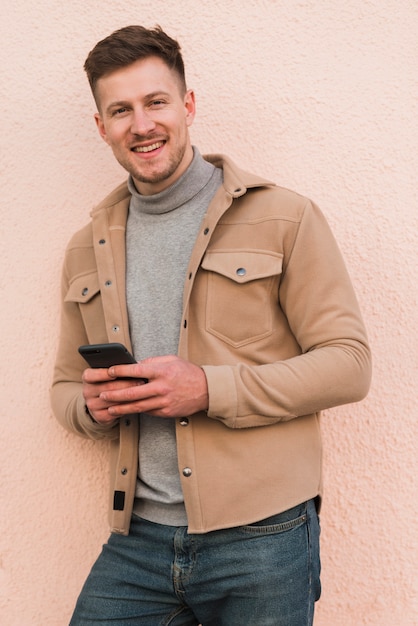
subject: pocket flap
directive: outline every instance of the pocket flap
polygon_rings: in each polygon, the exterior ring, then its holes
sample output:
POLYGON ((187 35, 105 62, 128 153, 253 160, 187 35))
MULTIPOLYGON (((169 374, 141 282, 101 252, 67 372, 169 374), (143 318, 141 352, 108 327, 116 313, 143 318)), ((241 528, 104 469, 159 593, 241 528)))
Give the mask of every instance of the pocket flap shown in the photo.
POLYGON ((65 302, 72 302, 85 303, 92 299, 100 290, 99 287, 99 281, 97 272, 80 275, 74 278, 70 285, 67 293, 65 297, 65 302))
POLYGON ((254 280, 280 274, 282 271, 283 255, 272 251, 256 250, 241 250, 237 249, 227 250, 224 249, 220 250, 208 250, 201 264, 203 269, 217 273, 227 277, 239 283, 245 283, 254 280))

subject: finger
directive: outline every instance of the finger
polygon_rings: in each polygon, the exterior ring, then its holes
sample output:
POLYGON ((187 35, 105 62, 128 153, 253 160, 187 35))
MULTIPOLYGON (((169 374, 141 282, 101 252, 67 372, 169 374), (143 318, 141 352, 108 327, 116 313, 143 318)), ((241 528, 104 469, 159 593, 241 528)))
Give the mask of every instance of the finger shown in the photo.
POLYGON ((134 363, 136 364, 120 365, 113 366, 108 369, 109 377, 116 378, 121 378, 138 379, 144 382, 148 382, 149 376, 144 375, 143 371, 142 363, 134 363))
POLYGON ((91 384, 114 380, 114 378, 109 372, 107 368, 88 368, 83 371, 82 377, 82 381, 86 383, 91 384))
POLYGON ((86 402, 87 411, 94 420, 99 423, 105 424, 110 422, 114 420, 116 416, 113 416, 108 412, 109 404, 102 401, 96 397, 86 402))
POLYGON ((152 379, 164 372, 167 365, 183 363, 182 359, 175 355, 162 355, 164 356, 149 357, 135 364, 123 365, 116 365, 109 368, 109 374, 114 377, 133 377, 148 380, 152 379))
POLYGON ((141 379, 134 378, 136 379, 116 379, 119 381, 123 381, 124 385, 117 385, 107 386, 101 390, 99 395, 102 400, 109 403, 115 404, 140 401, 156 395, 153 384, 146 383, 141 379))
POLYGON ((108 411, 109 410, 93 411, 89 409, 88 410, 90 415, 93 419, 97 423, 105 425, 108 424, 115 422, 118 416, 111 415, 108 411))
POLYGON ((146 413, 152 415, 157 415, 161 417, 171 417, 168 408, 164 406, 164 401, 158 397, 153 397, 131 402, 127 402, 109 405, 108 412, 113 418, 136 413, 146 413))

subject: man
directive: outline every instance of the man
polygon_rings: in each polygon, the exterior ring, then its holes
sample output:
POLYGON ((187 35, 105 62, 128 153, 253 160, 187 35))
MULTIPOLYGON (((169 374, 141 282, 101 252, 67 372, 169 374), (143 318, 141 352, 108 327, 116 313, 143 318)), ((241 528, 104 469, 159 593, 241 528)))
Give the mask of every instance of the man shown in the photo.
POLYGON ((189 130, 195 115, 195 95, 186 85, 179 45, 159 28, 128 26, 99 42, 87 57, 85 67, 98 109, 95 118, 98 130, 130 177, 93 210, 91 223, 74 236, 67 249, 62 282, 63 308, 61 333, 51 398, 56 416, 67 429, 92 439, 111 439, 112 465, 110 518, 112 533, 81 591, 71 624, 113 624, 233 626, 304 626, 313 623, 314 604, 320 594, 318 509, 321 493, 320 410, 364 398, 370 382, 370 355, 365 331, 346 269, 327 223, 317 207, 308 199, 241 170, 221 154, 204 157, 190 143, 189 130), (76 349, 80 344, 118 341, 131 349, 138 364, 88 369, 76 349))

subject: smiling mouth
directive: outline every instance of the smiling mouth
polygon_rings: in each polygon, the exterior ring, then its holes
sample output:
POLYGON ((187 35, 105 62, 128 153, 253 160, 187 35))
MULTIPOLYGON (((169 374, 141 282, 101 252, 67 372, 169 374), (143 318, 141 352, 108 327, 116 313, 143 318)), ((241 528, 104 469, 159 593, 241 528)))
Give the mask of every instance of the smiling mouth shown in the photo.
POLYGON ((134 152, 139 153, 147 153, 158 149, 163 146, 165 142, 164 141, 160 141, 147 146, 137 146, 130 149, 134 152))

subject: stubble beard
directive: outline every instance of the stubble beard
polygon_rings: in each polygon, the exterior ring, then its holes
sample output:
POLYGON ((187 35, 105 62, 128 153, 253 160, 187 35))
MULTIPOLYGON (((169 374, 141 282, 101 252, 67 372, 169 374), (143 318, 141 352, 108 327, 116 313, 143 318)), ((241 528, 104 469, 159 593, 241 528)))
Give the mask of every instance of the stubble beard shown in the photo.
POLYGON ((146 162, 142 167, 137 166, 131 162, 123 162, 119 160, 120 165, 126 169, 133 179, 146 184, 160 183, 169 178, 173 175, 179 166, 183 159, 186 151, 186 144, 178 147, 176 151, 169 159, 168 163, 163 169, 152 171, 153 166, 152 163, 149 164, 150 170, 148 174, 146 170, 147 166, 146 162))

